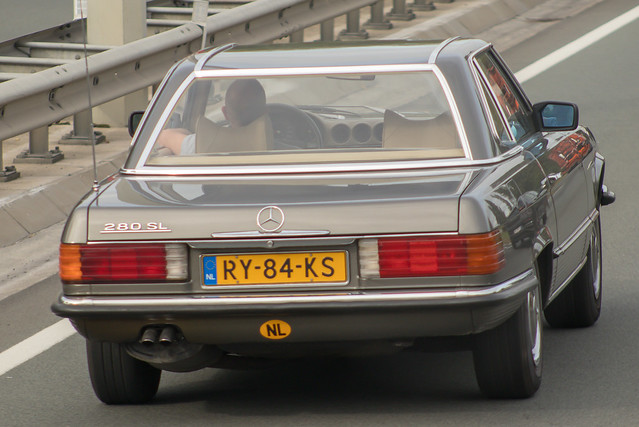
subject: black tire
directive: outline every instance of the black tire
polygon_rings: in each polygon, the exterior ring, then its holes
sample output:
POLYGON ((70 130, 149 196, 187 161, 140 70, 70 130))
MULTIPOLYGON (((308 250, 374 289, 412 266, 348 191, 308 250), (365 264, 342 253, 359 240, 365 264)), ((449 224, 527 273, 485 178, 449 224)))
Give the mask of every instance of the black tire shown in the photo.
POLYGON ((148 402, 154 397, 158 389, 161 374, 161 370, 155 368, 130 356, 125 350, 123 344, 104 342, 98 342, 87 340, 87 354, 90 378, 96 396, 103 402, 107 404, 134 404, 148 402))
POLYGON ((529 292, 524 303, 512 317, 500 326, 475 336, 473 350, 473 357, 477 381, 483 394, 491 398, 526 398, 534 395, 540 386, 542 373, 542 345, 543 327, 541 309, 540 293, 538 287, 533 291, 529 292))
POLYGON ((591 326, 598 320, 601 311, 602 291, 602 261, 600 221, 598 217, 592 234, 586 262, 580 271, 567 286, 548 306, 544 311, 546 320, 550 326, 560 328, 574 328, 591 326))

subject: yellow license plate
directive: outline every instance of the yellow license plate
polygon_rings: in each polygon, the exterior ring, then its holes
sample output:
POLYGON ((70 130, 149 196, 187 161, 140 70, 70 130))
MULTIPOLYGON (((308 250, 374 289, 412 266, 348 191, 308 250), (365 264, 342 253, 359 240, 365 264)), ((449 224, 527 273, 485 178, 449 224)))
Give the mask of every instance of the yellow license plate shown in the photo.
POLYGON ((283 284, 347 283, 347 256, 345 251, 334 252, 247 254, 217 255, 207 255, 202 257, 203 275, 204 286, 231 285, 260 285, 283 284))

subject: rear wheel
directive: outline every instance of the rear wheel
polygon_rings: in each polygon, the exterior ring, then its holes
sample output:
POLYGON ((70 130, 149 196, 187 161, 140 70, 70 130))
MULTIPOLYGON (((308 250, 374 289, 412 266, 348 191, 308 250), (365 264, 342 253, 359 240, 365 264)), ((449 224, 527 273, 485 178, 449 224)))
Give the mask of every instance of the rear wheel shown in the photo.
POLYGON ((549 305, 544 311, 545 317, 549 325, 556 327, 587 327, 593 325, 599 317, 601 309, 602 287, 602 261, 600 221, 598 217, 591 238, 586 263, 580 271, 568 285, 549 305))
POLYGON ((104 342, 99 342, 87 340, 87 353, 90 377, 95 394, 103 402, 109 404, 128 404, 143 403, 152 399, 156 393, 159 385, 161 370, 155 368, 130 356, 125 350, 123 344, 104 342))
POLYGON ((475 370, 478 383, 482 393, 491 398, 525 398, 534 395, 541 383, 542 367, 542 323, 540 294, 538 286, 534 291, 529 292, 524 303, 512 317, 500 326, 477 335, 474 340, 473 355, 475 370))

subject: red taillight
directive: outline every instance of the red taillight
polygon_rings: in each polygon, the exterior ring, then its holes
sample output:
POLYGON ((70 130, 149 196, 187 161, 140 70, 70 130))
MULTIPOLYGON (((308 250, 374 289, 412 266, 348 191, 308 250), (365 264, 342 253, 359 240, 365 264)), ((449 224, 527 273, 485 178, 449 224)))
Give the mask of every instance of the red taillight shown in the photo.
POLYGON ((398 238, 383 238, 377 239, 377 245, 360 244, 360 253, 364 247, 366 252, 359 255, 366 259, 366 275, 385 278, 394 277, 452 276, 461 275, 478 275, 495 273, 502 268, 504 261, 503 247, 500 235, 496 232, 486 234, 468 235, 416 237, 398 238), (376 250, 377 254, 367 253, 376 250))
POLYGON ((60 278, 66 282, 110 283, 127 282, 147 282, 173 280, 183 280, 187 277, 186 258, 186 248, 182 245, 148 244, 112 244, 78 245, 61 244, 60 249, 60 278))

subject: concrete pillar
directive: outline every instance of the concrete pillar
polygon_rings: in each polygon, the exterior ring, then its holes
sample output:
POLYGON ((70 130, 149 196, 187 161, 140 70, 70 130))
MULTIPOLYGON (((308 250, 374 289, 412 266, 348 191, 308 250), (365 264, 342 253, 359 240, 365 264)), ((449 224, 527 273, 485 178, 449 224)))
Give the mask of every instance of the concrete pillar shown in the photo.
POLYGON ((91 132, 93 128, 92 110, 88 109, 75 114, 73 115, 73 130, 69 133, 63 136, 59 142, 61 145, 83 145, 98 144, 106 141, 105 135, 97 131, 93 131, 93 138, 91 138, 91 132))
POLYGON ((347 17, 346 22, 347 25, 345 30, 341 31, 338 36, 338 40, 342 41, 346 41, 361 40, 368 39, 369 35, 367 31, 360 29, 360 9, 349 11, 346 16, 347 17))
POLYGON ((14 163, 25 163, 48 164, 54 163, 63 159, 65 155, 56 146, 54 150, 48 150, 49 138, 48 126, 42 126, 42 127, 34 129, 29 132, 29 148, 21 153, 20 152, 14 160, 14 163))
POLYGON ((413 20, 416 16, 411 9, 407 9, 406 4, 406 0, 393 0, 393 7, 387 15, 388 18, 392 20, 407 21, 413 20))
POLYGON ((330 19, 321 23, 320 26, 321 41, 334 41, 334 19, 330 19))
POLYGON ((410 6, 413 10, 422 11, 431 11, 436 9, 435 5, 433 4, 433 0, 415 0, 414 3, 410 4, 410 6))
POLYGON ((296 31, 290 34, 289 37, 289 42, 292 43, 300 43, 304 41, 304 30, 302 29, 303 30, 296 31))
MULTIPOLYGON (((145 37, 146 33, 146 0, 87 0, 87 40, 89 44, 120 46, 145 37)), ((148 103, 148 90, 144 89, 134 93, 107 103, 95 108, 93 112, 93 123, 106 124, 119 127, 127 125, 129 115, 132 111, 145 109, 148 103)))
POLYGON ((370 20, 365 23, 364 26, 365 28, 378 29, 389 29, 393 28, 393 24, 389 21, 385 19, 384 14, 384 0, 380 0, 370 6, 371 14, 370 20))
POLYGON ((2 142, 0 139, 0 182, 6 182, 14 180, 20 177, 20 173, 16 170, 15 166, 9 166, 3 167, 3 155, 2 142))

